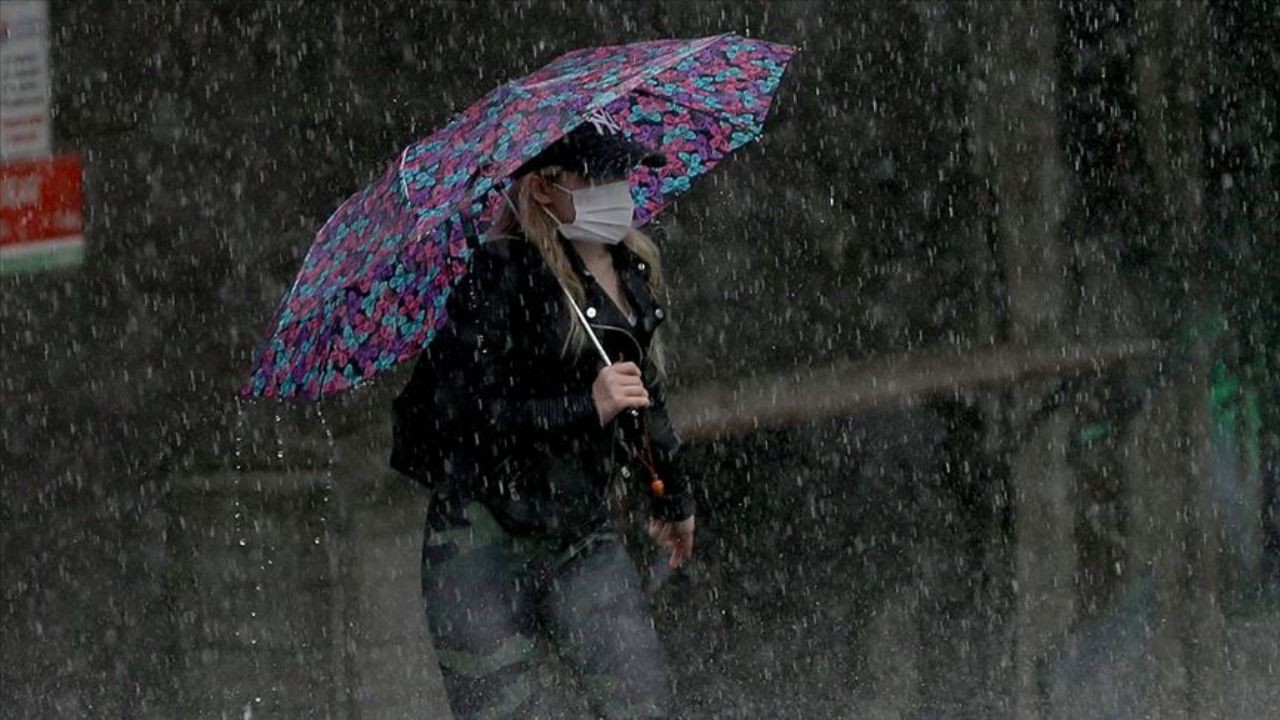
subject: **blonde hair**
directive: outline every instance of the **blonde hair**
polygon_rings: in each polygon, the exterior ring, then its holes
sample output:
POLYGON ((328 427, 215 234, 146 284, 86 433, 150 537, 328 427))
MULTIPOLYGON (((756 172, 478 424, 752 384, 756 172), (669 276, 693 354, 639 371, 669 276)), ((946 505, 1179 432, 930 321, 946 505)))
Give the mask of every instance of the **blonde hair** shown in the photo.
MULTIPOLYGON (((533 197, 533 178, 537 176, 554 183, 563 177, 565 170, 558 166, 549 166, 522 176, 514 184, 512 203, 503 208, 489 232, 490 237, 508 236, 520 241, 517 229, 521 230, 523 241, 531 243, 536 247, 548 267, 580 306, 585 302, 585 288, 573 269, 557 236, 558 230, 555 222, 533 197)), ((657 295, 662 285, 661 261, 658 248, 646 234, 632 228, 621 242, 651 268, 648 281, 651 292, 657 295)), ((575 357, 587 350, 594 352, 586 333, 573 311, 567 298, 560 293, 567 330, 561 352, 562 357, 575 357)), ((647 354, 661 378, 665 374, 665 353, 659 334, 655 331, 647 354)))

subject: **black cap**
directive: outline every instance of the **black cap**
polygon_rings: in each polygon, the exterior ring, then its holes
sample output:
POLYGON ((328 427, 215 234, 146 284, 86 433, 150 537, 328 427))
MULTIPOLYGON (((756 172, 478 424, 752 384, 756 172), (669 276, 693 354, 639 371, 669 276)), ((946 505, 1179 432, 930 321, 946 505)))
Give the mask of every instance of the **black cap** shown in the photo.
POLYGON ((594 178, 619 178, 637 166, 660 167, 665 164, 666 158, 662 153, 639 143, 629 140, 615 121, 601 110, 596 110, 566 135, 523 164, 513 173, 515 177, 553 165, 594 178))

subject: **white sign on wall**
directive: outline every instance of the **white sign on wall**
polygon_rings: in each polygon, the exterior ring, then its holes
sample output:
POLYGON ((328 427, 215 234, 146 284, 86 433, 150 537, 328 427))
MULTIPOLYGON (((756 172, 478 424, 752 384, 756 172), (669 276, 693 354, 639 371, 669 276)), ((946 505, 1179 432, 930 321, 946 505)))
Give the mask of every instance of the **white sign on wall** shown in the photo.
POLYGON ((3 0, 0 4, 0 163, 28 158, 49 156, 51 152, 49 42, 48 4, 46 0, 3 0))

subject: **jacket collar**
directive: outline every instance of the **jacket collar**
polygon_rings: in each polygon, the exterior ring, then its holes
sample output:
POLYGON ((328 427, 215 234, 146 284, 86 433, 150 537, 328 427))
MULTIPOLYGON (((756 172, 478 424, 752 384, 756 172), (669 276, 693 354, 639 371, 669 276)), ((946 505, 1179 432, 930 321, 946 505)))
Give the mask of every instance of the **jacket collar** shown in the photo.
POLYGON ((592 325, 616 327, 633 335, 642 345, 647 347, 649 339, 662 320, 663 313, 655 301, 648 284, 648 269, 645 263, 636 256, 622 242, 608 247, 628 300, 637 316, 637 324, 632 327, 603 289, 596 281, 572 243, 562 235, 558 235, 566 256, 586 289, 589 306, 583 309, 592 325))

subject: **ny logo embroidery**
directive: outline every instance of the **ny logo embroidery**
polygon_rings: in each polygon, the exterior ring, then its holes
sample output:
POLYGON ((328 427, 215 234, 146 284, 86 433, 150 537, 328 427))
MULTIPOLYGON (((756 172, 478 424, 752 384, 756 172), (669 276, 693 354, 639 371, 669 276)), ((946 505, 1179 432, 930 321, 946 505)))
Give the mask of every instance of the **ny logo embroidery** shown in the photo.
POLYGON ((587 116, 586 121, 592 124, 598 134, 616 134, 621 132, 621 127, 615 120, 601 109, 596 109, 587 116))

